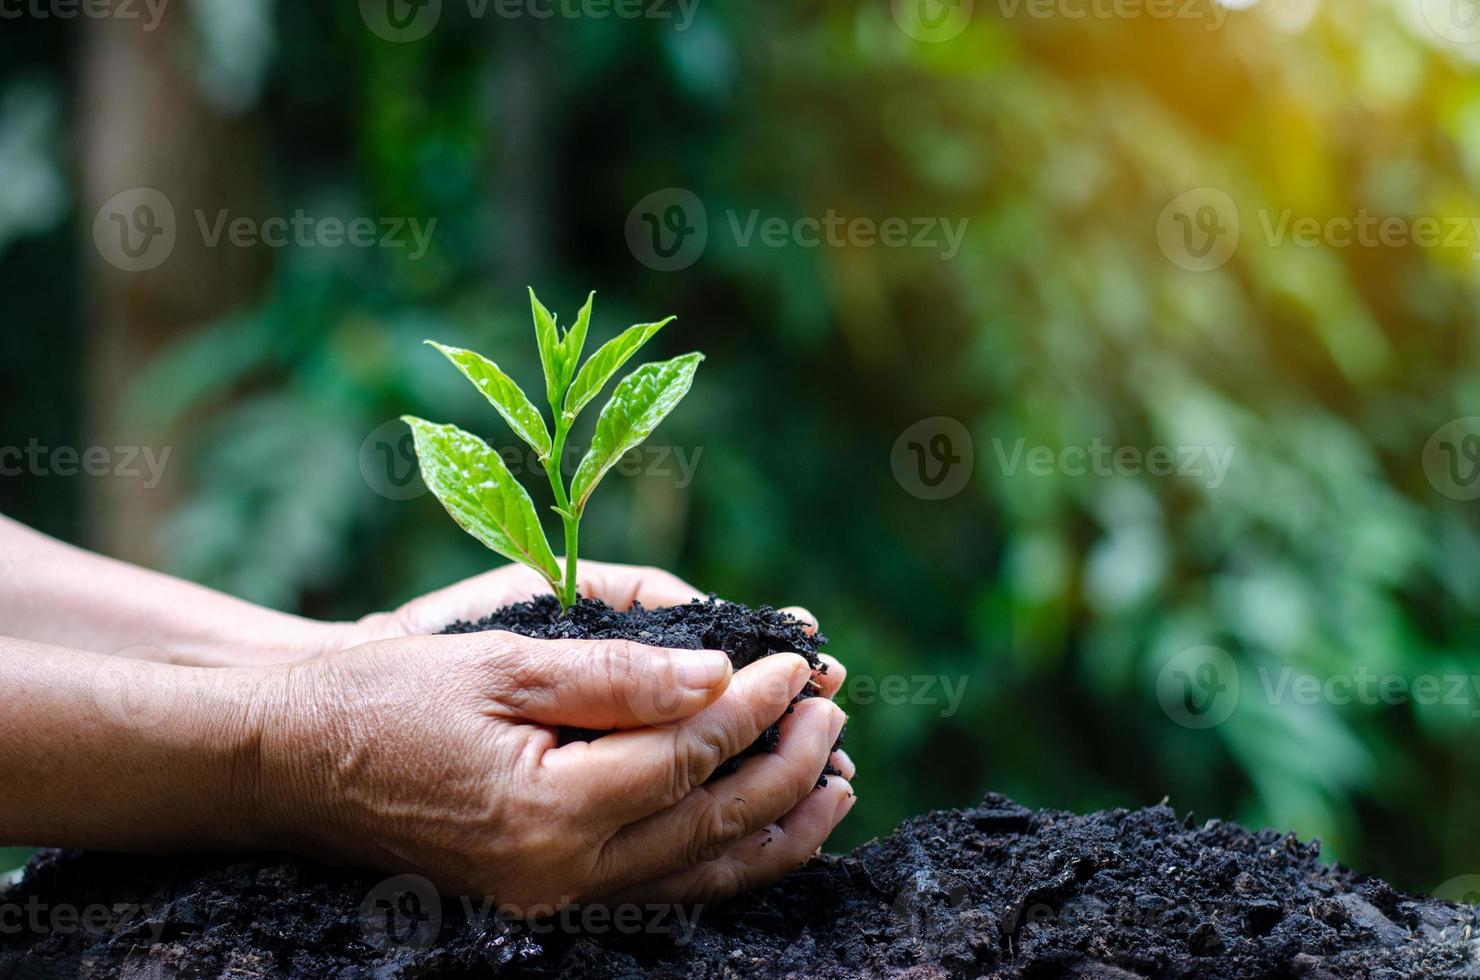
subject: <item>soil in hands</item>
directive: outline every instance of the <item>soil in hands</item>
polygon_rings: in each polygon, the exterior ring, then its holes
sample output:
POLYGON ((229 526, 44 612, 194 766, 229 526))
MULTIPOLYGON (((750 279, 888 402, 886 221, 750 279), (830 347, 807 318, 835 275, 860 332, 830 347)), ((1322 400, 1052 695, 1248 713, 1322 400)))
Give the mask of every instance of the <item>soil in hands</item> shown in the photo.
MULTIPOLYGON (((811 633, 795 618, 766 606, 756 609, 716 599, 696 600, 684 605, 646 609, 639 604, 626 611, 617 611, 597 599, 581 599, 563 615, 554 596, 546 595, 527 602, 507 606, 476 622, 458 622, 445 629, 445 634, 505 630, 536 639, 623 640, 664 648, 717 650, 726 653, 736 671, 775 653, 797 653, 806 659, 816 673, 825 673, 827 668, 817 655, 827 638, 819 633, 811 633)), ((720 766, 713 779, 734 772, 747 756, 774 750, 779 740, 779 722, 769 727, 748 749, 720 766)), ((563 741, 596 737, 602 733, 574 729, 563 732, 563 741)), ((796 702, 816 695, 810 685, 797 696, 796 702)), ((819 779, 820 784, 837 771, 829 765, 819 779)), ((840 748, 847 733, 845 728, 833 749, 840 748)))

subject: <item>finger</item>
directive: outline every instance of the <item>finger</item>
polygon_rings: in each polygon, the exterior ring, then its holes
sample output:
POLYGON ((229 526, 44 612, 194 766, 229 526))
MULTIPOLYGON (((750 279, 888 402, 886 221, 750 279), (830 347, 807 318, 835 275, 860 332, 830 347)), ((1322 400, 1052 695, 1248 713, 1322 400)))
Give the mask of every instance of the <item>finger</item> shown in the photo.
POLYGON ((810 635, 815 634, 818 630, 819 624, 815 616, 802 606, 790 606, 780 609, 779 611, 796 619, 802 623, 806 632, 810 635))
POLYGON ((847 676, 847 671, 843 664, 834 657, 824 654, 819 655, 825 670, 815 672, 812 679, 815 694, 827 698, 833 698, 840 691, 847 676))
POLYGON ((573 743, 547 752, 540 761, 553 777, 569 787, 568 793, 583 806, 601 814, 613 831, 671 807, 707 781, 722 763, 740 754, 782 716, 810 677, 809 665, 797 654, 776 654, 737 671, 724 695, 703 711, 676 726, 621 732, 588 742, 573 743))
POLYGON ((829 761, 832 767, 838 771, 844 779, 851 781, 856 777, 856 766, 846 751, 839 749, 831 754, 829 761))
POLYGON ((826 786, 817 788, 781 820, 748 836, 722 857, 620 892, 612 901, 658 902, 672 904, 707 904, 770 884, 808 862, 820 849, 825 840, 855 805, 857 798, 847 780, 831 778, 826 786))
POLYGON ((739 841, 789 812, 816 787, 846 717, 839 707, 820 698, 802 701, 781 723, 780 740, 774 752, 750 756, 734 774, 696 788, 674 806, 623 829, 604 846, 600 863, 612 872, 607 880, 623 877, 644 880, 722 857, 739 841))
POLYGON ((621 565, 582 561, 578 567, 578 587, 582 595, 599 599, 616 610, 627 610, 637 603, 650 608, 680 605, 706 597, 703 593, 667 571, 655 567, 621 565))
POLYGON ((643 728, 689 719, 716 701, 728 687, 732 671, 730 660, 724 652, 659 648, 618 640, 534 640, 501 631, 466 636, 465 641, 484 644, 488 651, 485 666, 490 677, 485 689, 495 714, 544 725, 561 725, 601 730, 643 728))

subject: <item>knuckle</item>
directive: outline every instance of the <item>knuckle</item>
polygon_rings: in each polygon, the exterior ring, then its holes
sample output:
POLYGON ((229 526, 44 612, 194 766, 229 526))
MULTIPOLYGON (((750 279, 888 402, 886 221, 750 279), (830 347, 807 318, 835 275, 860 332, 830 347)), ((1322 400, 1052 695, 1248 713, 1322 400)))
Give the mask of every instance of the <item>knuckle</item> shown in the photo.
POLYGON ((717 795, 705 787, 701 801, 701 806, 690 845, 691 864, 712 861, 720 857, 737 841, 745 835, 747 828, 745 805, 742 798, 717 795))
POLYGON ((674 779, 675 798, 683 798, 693 787, 701 785, 724 759, 726 746, 716 732, 707 730, 676 732, 674 779))

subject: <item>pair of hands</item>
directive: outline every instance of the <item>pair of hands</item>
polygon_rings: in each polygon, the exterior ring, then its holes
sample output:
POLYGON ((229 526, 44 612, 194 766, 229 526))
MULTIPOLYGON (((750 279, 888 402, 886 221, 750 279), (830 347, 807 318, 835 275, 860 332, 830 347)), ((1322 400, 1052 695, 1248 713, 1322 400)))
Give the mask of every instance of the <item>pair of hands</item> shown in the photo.
MULTIPOLYGON (((843 682, 844 668, 830 657, 826 674, 814 675, 802 656, 780 653, 733 673, 723 652, 656 649, 622 641, 545 641, 503 632, 434 636, 444 626, 547 591, 536 575, 510 566, 423 597, 396 611, 314 632, 315 653, 259 668, 245 740, 256 754, 248 800, 259 841, 426 877, 447 893, 488 896, 521 914, 586 902, 706 903, 772 882, 809 859, 853 806, 853 762, 842 752, 829 754, 846 717, 830 699, 843 682), (799 703, 781 722, 778 751, 751 757, 732 775, 706 783, 718 766, 751 744, 810 682, 823 696, 799 703), (559 745, 559 726, 621 731, 593 741, 559 745), (829 760, 844 776, 815 784, 829 760)), ((582 562, 581 592, 619 608, 685 603, 701 594, 664 571, 582 562)), ((809 613, 789 610, 815 629, 809 613)))

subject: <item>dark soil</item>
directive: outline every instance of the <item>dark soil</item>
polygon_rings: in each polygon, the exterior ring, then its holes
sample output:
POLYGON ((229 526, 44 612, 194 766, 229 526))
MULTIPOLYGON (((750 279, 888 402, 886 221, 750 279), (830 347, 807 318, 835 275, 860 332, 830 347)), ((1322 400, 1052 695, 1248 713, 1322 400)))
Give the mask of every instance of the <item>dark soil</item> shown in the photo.
MULTIPOLYGON (((1315 843, 1214 821, 1196 827, 1165 806, 1078 816, 1054 811, 1032 812, 994 794, 973 810, 939 812, 907 820, 893 835, 841 857, 819 857, 768 891, 702 910, 655 906, 576 910, 534 926, 504 920, 493 901, 435 895, 424 881, 327 867, 278 855, 175 858, 48 851, 32 862, 22 883, 0 894, 0 980, 88 977, 527 977, 814 978, 862 977, 1315 978, 1480 977, 1480 919, 1467 907, 1401 894, 1382 881, 1320 864, 1315 843)), ((584 602, 563 620, 551 601, 510 607, 494 621, 456 625, 455 632, 501 627, 536 637, 619 637, 678 647, 725 649, 739 667, 775 651, 797 651, 816 663, 816 639, 779 613, 712 602, 625 614, 584 602)))
POLYGON ((1215 821, 1194 827, 1165 806, 1082 815, 1024 809, 991 795, 978 808, 923 815, 845 857, 821 857, 765 892, 696 913, 653 907, 599 916, 589 909, 531 928, 506 922, 476 900, 395 897, 384 907, 403 911, 388 921, 373 900, 391 893, 378 875, 337 871, 290 859, 189 860, 49 853, 34 861, 23 884, 0 896, 2 910, 106 907, 108 922, 92 932, 0 928, 0 977, 469 977, 473 976, 731 978, 951 977, 1076 978, 1477 977, 1476 911, 1399 893, 1383 882, 1319 864, 1316 845, 1215 821))
MULTIPOLYGON (((597 599, 581 599, 563 616, 554 595, 546 595, 529 602, 507 606, 474 623, 458 621, 444 630, 445 634, 505 630, 538 639, 626 640, 665 648, 723 650, 729 656, 735 671, 777 652, 800 653, 818 673, 827 673, 817 651, 827 642, 822 633, 810 635, 797 620, 768 606, 756 609, 712 598, 679 606, 645 609, 639 604, 629 611, 616 611, 597 599)), ((779 736, 779 725, 773 725, 746 751, 722 765, 714 775, 715 779, 733 772, 746 757, 775 749, 779 736)), ((597 737, 600 733, 569 729, 564 740, 597 737)), ((797 701, 815 696, 810 688, 799 695, 797 701)), ((828 765, 819 782, 837 771, 828 765)), ((834 748, 841 748, 847 731, 843 731, 834 748)))

